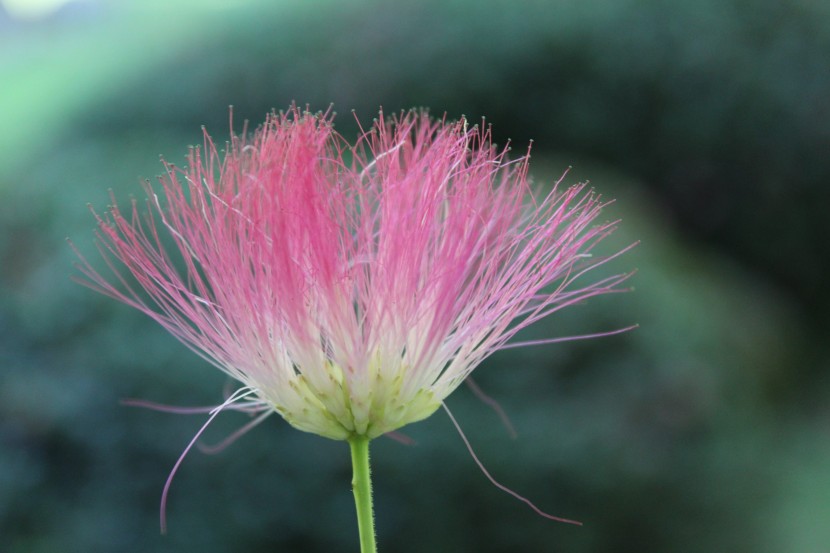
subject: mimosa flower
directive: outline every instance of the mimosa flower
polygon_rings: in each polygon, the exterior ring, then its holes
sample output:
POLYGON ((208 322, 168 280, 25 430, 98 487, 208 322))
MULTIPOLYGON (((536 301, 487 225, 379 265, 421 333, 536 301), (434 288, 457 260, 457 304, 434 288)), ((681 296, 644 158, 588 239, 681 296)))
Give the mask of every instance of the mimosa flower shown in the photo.
POLYGON ((337 440, 371 439, 430 416, 488 355, 504 347, 519 330, 569 305, 615 290, 626 274, 585 283, 585 273, 608 259, 591 257, 591 249, 614 230, 614 223, 596 222, 604 203, 582 184, 565 189, 558 183, 546 194, 537 194, 528 183, 528 156, 512 161, 492 144, 490 130, 432 118, 415 111, 388 119, 383 115, 352 145, 334 131, 330 114, 310 114, 293 107, 284 113, 272 114, 253 136, 234 136, 222 152, 205 132, 203 148, 191 148, 186 169, 167 164, 158 194, 148 183, 149 214, 143 219, 135 202, 126 215, 114 204, 107 215, 97 216, 99 245, 115 277, 106 277, 81 258, 85 284, 146 313, 189 347, 243 385, 243 389, 224 405, 278 413, 295 428, 337 440), (122 275, 115 258, 133 278, 122 275))
POLYGON ((111 282, 85 261, 81 266, 90 286, 143 311, 191 348, 239 382, 296 428, 341 441, 357 434, 373 438, 430 416, 484 358, 504 346, 517 331, 561 308, 613 290, 623 275, 578 287, 577 282, 587 270, 603 262, 588 255, 593 246, 613 230, 613 224, 594 224, 603 204, 581 184, 535 198, 527 179, 528 157, 512 162, 492 146, 490 132, 458 122, 431 121, 426 114, 411 112, 388 122, 383 116, 352 146, 334 131, 329 114, 302 113, 294 107, 286 113, 272 114, 251 139, 235 135, 223 154, 205 132, 205 149, 191 149, 186 170, 167 164, 160 197, 148 186, 151 210, 143 221, 135 201, 127 217, 113 204, 107 217, 98 217, 101 250, 120 261, 146 293, 142 295, 120 275, 111 282), (172 248, 164 245, 162 233, 172 236, 172 248))

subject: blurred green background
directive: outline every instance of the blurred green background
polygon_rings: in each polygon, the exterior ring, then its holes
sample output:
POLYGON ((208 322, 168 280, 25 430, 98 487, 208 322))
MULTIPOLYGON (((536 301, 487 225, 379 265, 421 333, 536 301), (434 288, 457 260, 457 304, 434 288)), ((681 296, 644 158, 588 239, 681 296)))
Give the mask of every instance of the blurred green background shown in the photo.
MULTIPOLYGON (((169 535, 158 535, 158 504, 164 480, 180 452, 204 420, 125 407, 118 400, 133 397, 181 405, 216 404, 226 380, 141 314, 71 282, 73 257, 65 238, 92 254, 94 224, 86 203, 103 210, 111 188, 122 202, 143 195, 139 182, 160 173, 159 154, 179 164, 204 123, 219 140, 228 133, 228 105, 255 125, 293 100, 320 110, 334 103, 340 132, 355 136, 353 108, 365 123, 383 106, 387 112, 414 106, 491 121, 497 141, 512 139, 520 152, 534 138, 533 178, 551 183, 571 164, 568 182, 589 179, 604 196, 618 199, 606 216, 624 220, 608 251, 640 239, 642 243, 614 265, 617 272, 636 268, 633 293, 599 298, 534 327, 527 336, 561 336, 641 324, 625 336, 499 352, 477 369, 476 383, 501 402, 519 432, 514 441, 490 409, 463 387, 448 402, 486 465, 498 479, 554 514, 584 521, 581 528, 546 521, 486 482, 443 413, 407 429, 414 447, 379 438, 373 452, 378 534, 382 552, 821 552, 830 544, 830 369, 827 207, 830 199, 830 3, 817 0, 515 0, 337 1, 91 0, 66 3, 0 0, 0 550, 11 552, 344 552, 358 549, 347 446, 298 432, 273 417, 218 456, 191 453, 176 476, 169 503, 169 535)), ((246 421, 231 412, 209 430, 206 442, 216 442, 246 421)))

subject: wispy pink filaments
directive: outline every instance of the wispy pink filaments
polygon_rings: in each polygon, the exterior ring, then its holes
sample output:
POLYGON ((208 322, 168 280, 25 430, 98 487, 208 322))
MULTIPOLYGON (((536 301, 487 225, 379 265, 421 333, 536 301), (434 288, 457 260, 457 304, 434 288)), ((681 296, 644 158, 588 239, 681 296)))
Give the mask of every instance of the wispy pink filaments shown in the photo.
POLYGON ((593 296, 619 291, 625 273, 590 282, 589 271, 615 257, 593 257, 592 249, 614 230, 614 223, 596 222, 605 204, 582 184, 565 189, 558 181, 547 194, 537 194, 528 183, 528 156, 513 160, 492 145, 490 130, 410 112, 389 119, 383 114, 351 144, 333 130, 331 114, 313 114, 294 108, 270 116, 252 136, 233 136, 223 152, 205 132, 202 148, 191 149, 185 169, 168 164, 157 191, 147 184, 148 212, 142 217, 136 201, 126 213, 113 203, 107 214, 97 215, 99 247, 112 274, 106 277, 81 256, 83 283, 146 313, 198 354, 240 382, 248 394, 299 429, 342 441, 358 434, 374 438, 431 415, 484 358, 504 347, 518 331, 550 314, 593 296))
POLYGON ((177 414, 209 414, 208 418, 191 440, 179 457, 170 472, 163 488, 160 505, 160 525, 161 533, 165 534, 167 529, 166 512, 166 506, 173 478, 187 455, 194 445, 198 445, 201 450, 210 454, 221 451, 274 413, 272 409, 267 405, 256 399, 247 399, 256 394, 252 390, 244 386, 233 393, 221 404, 216 406, 196 407, 182 407, 166 405, 143 400, 128 399, 122 400, 122 404, 177 414), (258 415, 253 419, 215 446, 205 446, 197 442, 217 416, 225 410, 235 410, 258 415))
POLYGON ((543 511, 527 498, 500 483, 493 477, 480 460, 476 454, 471 444, 461 428, 461 427, 448 407, 444 403, 443 407, 449 418, 462 440, 471 456, 478 467, 488 480, 497 488, 524 503, 534 511, 538 515, 551 520, 564 523, 582 526, 580 521, 564 518, 552 515, 543 511))

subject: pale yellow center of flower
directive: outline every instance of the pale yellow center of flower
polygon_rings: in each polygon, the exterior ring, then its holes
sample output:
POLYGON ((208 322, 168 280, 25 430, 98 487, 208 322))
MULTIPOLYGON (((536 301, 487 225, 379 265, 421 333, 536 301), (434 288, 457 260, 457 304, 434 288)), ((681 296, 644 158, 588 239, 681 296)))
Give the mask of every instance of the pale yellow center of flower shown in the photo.
POLYGON ((402 394, 406 367, 402 367, 391 378, 380 371, 381 356, 374 356, 365 374, 347 377, 342 368, 330 361, 326 362, 324 377, 313 379, 303 374, 295 375, 289 382, 291 401, 273 402, 274 408, 293 426, 301 430, 344 441, 357 434, 373 438, 428 417, 440 407, 441 402, 430 389, 420 389, 406 395, 402 394))

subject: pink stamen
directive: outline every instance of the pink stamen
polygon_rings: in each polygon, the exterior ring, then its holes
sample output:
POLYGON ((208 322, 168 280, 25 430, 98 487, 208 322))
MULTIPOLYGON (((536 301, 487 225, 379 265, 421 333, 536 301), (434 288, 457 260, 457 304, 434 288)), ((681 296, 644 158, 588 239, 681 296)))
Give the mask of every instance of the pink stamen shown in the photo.
POLYGON ((633 325, 610 331, 597 333, 571 336, 527 341, 510 343, 498 348, 504 350, 522 347, 551 344, 563 342, 584 340, 605 337, 624 333, 636 329, 640 325, 633 325))
POLYGON ((210 416, 194 436, 181 454, 171 470, 163 488, 160 505, 160 529, 162 534, 166 534, 167 530, 166 511, 166 506, 170 488, 174 477, 181 464, 188 453, 215 418, 224 410, 233 403, 242 399, 255 392, 247 388, 241 388, 221 405, 214 408, 210 416))
POLYGON ((275 412, 269 409, 261 414, 238 429, 217 444, 211 445, 197 443, 197 446, 201 452, 208 454, 215 454, 221 452, 258 425, 275 412))
POLYGON ((470 375, 465 381, 465 383, 476 396, 479 400, 483 402, 496 412, 512 439, 517 439, 517 433, 514 426, 499 402, 484 392, 473 379, 470 375))
POLYGON ((392 431, 384 434, 384 436, 400 443, 407 446, 412 446, 416 444, 416 440, 405 434, 399 431, 392 431))
POLYGON ((542 517, 559 522, 582 526, 582 522, 555 516, 547 513, 538 508, 533 502, 495 480, 476 455, 469 441, 449 409, 444 402, 442 406, 452 422, 463 441, 474 461, 485 476, 495 487, 526 504, 535 512, 542 517))
POLYGON ((121 405, 144 408, 156 411, 177 414, 187 415, 212 413, 217 407, 217 405, 205 406, 183 407, 157 403, 145 400, 130 398, 120 400, 121 405))

